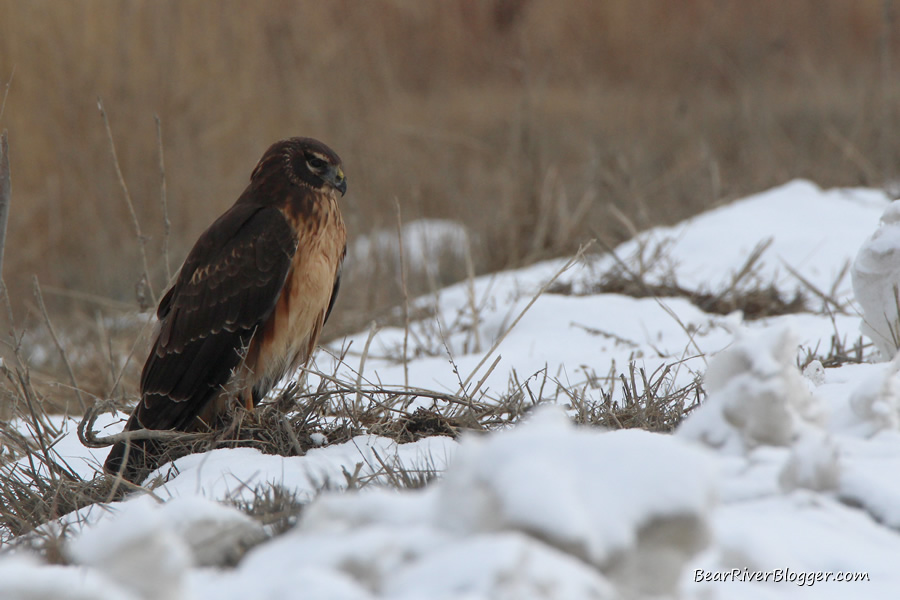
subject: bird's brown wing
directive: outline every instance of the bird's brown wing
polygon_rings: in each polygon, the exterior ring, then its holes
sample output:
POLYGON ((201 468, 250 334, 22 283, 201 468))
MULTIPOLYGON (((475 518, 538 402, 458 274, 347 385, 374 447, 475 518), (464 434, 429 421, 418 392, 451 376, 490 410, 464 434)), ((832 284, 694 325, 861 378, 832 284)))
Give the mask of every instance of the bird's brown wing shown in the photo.
POLYGON ((136 409, 128 428, 187 429, 197 415, 228 380, 240 361, 256 329, 266 321, 276 304, 284 284, 297 244, 296 234, 278 209, 237 203, 213 224, 200 238, 186 260, 176 283, 161 301, 158 312, 161 324, 154 346, 144 367, 141 380, 142 401, 136 409))
MULTIPOLYGON (((186 259, 176 282, 161 301, 157 313, 160 320, 160 329, 143 370, 141 381, 141 398, 126 426, 126 431, 140 429, 190 430, 196 417, 228 381, 255 332, 271 313, 279 298, 297 246, 297 236, 279 209, 240 202, 225 213, 202 234, 186 259)), ((137 440, 127 450, 125 441, 114 444, 104 465, 108 472, 119 472, 128 451, 129 457, 124 476, 134 481, 134 473, 157 448, 153 442, 137 440)))

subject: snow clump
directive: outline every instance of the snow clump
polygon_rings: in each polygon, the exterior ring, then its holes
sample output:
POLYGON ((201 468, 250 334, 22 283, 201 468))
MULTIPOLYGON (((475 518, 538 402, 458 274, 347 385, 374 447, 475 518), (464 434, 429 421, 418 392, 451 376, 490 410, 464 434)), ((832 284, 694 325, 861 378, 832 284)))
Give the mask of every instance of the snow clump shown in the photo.
POLYGON ((818 399, 810 391, 806 380, 795 365, 795 355, 798 346, 789 328, 752 333, 748 331, 740 332, 733 345, 712 359, 705 376, 705 385, 708 392, 708 399, 679 426, 678 435, 699 441, 708 446, 741 455, 759 446, 789 446, 799 438, 804 427, 819 427, 824 421, 824 410, 818 399))
POLYGON ((877 230, 860 248, 852 265, 851 274, 855 298, 862 311, 861 333, 871 339, 886 360, 891 359, 900 347, 900 290, 900 225, 900 201, 894 201, 884 210, 877 230))

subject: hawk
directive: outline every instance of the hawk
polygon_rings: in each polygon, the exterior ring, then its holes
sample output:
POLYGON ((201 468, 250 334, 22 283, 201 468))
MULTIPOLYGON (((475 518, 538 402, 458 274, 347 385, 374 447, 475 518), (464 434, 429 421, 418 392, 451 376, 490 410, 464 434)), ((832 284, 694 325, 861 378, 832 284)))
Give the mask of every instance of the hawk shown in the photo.
MULTIPOLYGON (((312 138, 292 138, 274 143, 255 166, 248 185, 237 201, 200 236, 185 260, 176 281, 160 301, 157 312, 159 327, 140 379, 141 398, 125 426, 126 431, 141 429, 192 431, 213 427, 235 396, 251 410, 282 378, 309 360, 338 293, 342 264, 346 251, 346 231, 337 200, 347 191, 340 157, 326 145, 312 138)), ((106 471, 134 480, 138 474, 156 466, 153 455, 161 449, 158 441, 134 440, 115 443, 104 464, 106 471)))

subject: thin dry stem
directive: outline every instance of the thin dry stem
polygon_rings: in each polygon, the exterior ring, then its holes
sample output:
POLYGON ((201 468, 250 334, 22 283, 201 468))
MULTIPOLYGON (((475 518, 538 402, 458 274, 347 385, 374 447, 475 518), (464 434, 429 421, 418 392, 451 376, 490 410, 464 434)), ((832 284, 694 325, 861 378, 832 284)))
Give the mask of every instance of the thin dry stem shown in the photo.
POLYGON ((86 412, 87 406, 83 398, 75 376, 74 371, 65 351, 53 326, 45 306, 37 275, 33 276, 33 292, 44 321, 65 366, 71 385, 81 409, 82 413, 86 412))
POLYGON ((155 115, 154 117, 156 125, 158 153, 158 161, 160 181, 160 197, 164 228, 162 249, 166 271, 166 281, 171 282, 172 276, 169 253, 169 245, 171 226, 168 209, 166 177, 165 170, 161 120, 159 116, 155 115))
MULTIPOLYGON (((4 129, 0 137, 0 294, 6 307, 7 315, 9 322, 9 327, 13 328, 13 320, 12 309, 3 275, 3 258, 5 246, 8 216, 11 202, 11 176, 8 149, 8 133, 4 129)), ((4 95, 3 103, 0 107, 0 116, 2 116, 2 109, 5 104, 6 95, 4 95)), ((8 93, 9 83, 7 83, 6 93, 8 93)))
POLYGON ((786 262, 782 261, 782 263, 792 276, 793 276, 811 292, 825 303, 826 307, 829 305, 833 306, 838 312, 844 313, 846 309, 837 299, 821 291, 812 283, 789 264, 786 262))
POLYGON ((469 397, 475 397, 483 385, 491 374, 495 369, 503 356, 498 354, 495 360, 487 370, 484 375, 475 386, 469 393, 469 397))
POLYGON ((472 315, 473 321, 472 333, 474 346, 472 352, 481 352, 481 338, 478 323, 479 312, 476 300, 475 287, 475 273, 474 264, 472 259, 471 244, 467 244, 465 257, 466 261, 466 272, 467 298, 472 315))
POLYGON ((11 200, 11 176, 9 158, 8 135, 7 131, 3 130, 0 134, 0 276, 2 276, 2 271, 8 218, 11 200))
POLYGON ((108 407, 105 403, 98 403, 89 409, 79 423, 78 428, 78 437, 83 445, 90 448, 100 448, 107 447, 119 442, 139 440, 178 441, 193 441, 209 439, 213 436, 209 433, 190 433, 181 431, 140 429, 120 432, 99 437, 93 428, 96 420, 108 407))
MULTIPOLYGON (((368 335, 362 353, 361 353, 356 383, 357 387, 361 388, 365 364, 369 354, 370 345, 378 330, 376 323, 373 321, 370 326, 368 335)), ((362 397, 358 392, 355 402, 355 406, 358 407, 362 405, 362 397)))
POLYGON ((871 183, 878 180, 878 172, 876 168, 860 149, 850 140, 839 132, 833 125, 827 125, 824 129, 825 136, 838 147, 847 159, 850 162, 856 166, 865 176, 867 181, 871 183))
POLYGON ((112 310, 130 312, 135 311, 135 303, 124 302, 110 298, 82 291, 63 288, 45 284, 41 285, 43 293, 64 298, 76 300, 94 305, 98 307, 112 310))
POLYGON ((702 359, 706 363, 705 355, 696 343, 691 329, 686 326, 679 316, 654 293, 642 278, 634 274, 628 266, 609 245, 602 241, 599 242, 620 267, 631 276, 633 281, 645 290, 647 296, 653 298, 656 303, 675 321, 688 337, 696 352, 702 359))
POLYGON ((408 342, 410 325, 409 306, 409 298, 407 282, 407 271, 404 253, 402 223, 401 211, 399 199, 395 198, 396 216, 397 220, 398 250, 400 263, 401 285, 403 297, 404 319, 404 332, 402 356, 402 361, 404 372, 404 385, 408 387, 409 379, 408 364, 409 360, 408 355, 408 342))
POLYGON ((108 396, 112 397, 119 386, 127 368, 133 358, 138 346, 154 319, 152 315, 148 315, 140 332, 135 338, 118 374, 114 378, 108 396))
POLYGON ((2 120, 5 108, 6 103, 11 85, 15 72, 15 67, 14 65, 9 78, 5 85, 4 90, 3 98, 0 102, 0 120, 2 120))
POLYGON ((550 280, 545 283, 535 294, 510 325, 497 339, 489 350, 482 358, 466 379, 462 383, 460 389, 460 393, 464 392, 466 387, 492 354, 493 354, 506 337, 545 291, 550 288, 557 279, 583 257, 585 253, 592 243, 592 241, 580 247, 578 252, 559 269, 550 280))
POLYGON ((756 265, 761 257, 774 241, 774 237, 770 237, 757 243, 753 250, 748 256, 742 267, 737 272, 733 274, 731 284, 715 297, 720 299, 730 294, 736 293, 738 288, 738 284, 751 273, 754 272, 756 265))
POLYGON ((154 291, 150 274, 146 251, 147 238, 142 233, 138 217, 121 169, 110 124, 101 99, 99 97, 97 104, 102 118, 108 139, 113 162, 119 184, 122 190, 124 199, 129 211, 134 229, 139 245, 143 268, 143 276, 153 304, 156 304, 157 299, 154 291))
POLYGON ((891 185, 895 178, 895 165, 893 148, 894 128, 893 110, 895 105, 895 75, 893 71, 892 49, 893 45, 892 33, 895 26, 896 17, 892 0, 882 0, 882 19, 883 23, 879 38, 879 53, 881 94, 879 110, 880 130, 880 146, 882 177, 885 186, 891 185))

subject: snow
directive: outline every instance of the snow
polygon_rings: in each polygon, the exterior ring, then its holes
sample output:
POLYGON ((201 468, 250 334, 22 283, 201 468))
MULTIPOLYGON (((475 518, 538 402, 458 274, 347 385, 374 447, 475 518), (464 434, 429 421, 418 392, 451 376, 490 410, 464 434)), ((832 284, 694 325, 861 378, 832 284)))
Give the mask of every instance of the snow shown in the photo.
POLYGON ((420 219, 401 225, 399 236, 397 230, 378 230, 368 235, 360 236, 354 240, 348 252, 354 262, 364 262, 381 253, 398 254, 402 243, 405 259, 409 268, 424 270, 432 268, 440 254, 446 252, 450 253, 456 258, 463 258, 468 249, 471 235, 465 226, 455 221, 438 219, 420 219))
POLYGON ((171 470, 179 474, 155 490, 155 494, 173 497, 201 493, 213 498, 227 498, 234 501, 253 499, 255 489, 264 488, 273 483, 291 489, 300 500, 308 501, 315 497, 322 488, 345 488, 347 484, 345 473, 354 473, 359 466, 359 477, 369 477, 383 470, 382 463, 401 466, 407 469, 426 470, 430 469, 443 470, 457 446, 449 437, 438 436, 400 445, 392 440, 375 436, 358 436, 351 441, 322 448, 314 448, 303 457, 286 457, 262 454, 258 450, 247 448, 219 449, 203 454, 189 455, 174 462, 173 466, 163 466, 159 471, 165 475, 171 470))
MULTIPOLYGON (((368 234, 356 236, 348 245, 348 255, 345 264, 348 274, 372 272, 400 264, 400 259, 410 278, 424 276, 432 288, 440 283, 441 273, 449 271, 457 278, 463 277, 470 272, 467 265, 471 263, 472 249, 477 243, 475 236, 460 222, 442 219, 420 219, 403 224, 399 229, 378 229, 368 234)), ((395 272, 397 283, 402 282, 399 266, 395 272)))
MULTIPOLYGON (((651 270, 651 275, 664 276, 666 263, 675 263, 679 282, 689 289, 721 290, 730 284, 732 275, 743 267, 749 254, 761 243, 772 240, 756 279, 766 284, 773 282, 782 290, 804 289, 787 267, 799 272, 819 290, 829 291, 843 269, 853 258, 857 250, 872 233, 878 217, 887 205, 886 198, 881 191, 861 189, 822 190, 809 181, 796 180, 785 185, 707 212, 670 228, 657 228, 633 241, 622 245, 616 252, 621 256, 630 256, 642 244, 665 243, 667 259, 651 270)), ((844 281, 837 290, 839 299, 848 299, 852 293, 849 282, 844 281)))
MULTIPOLYGON (((703 600, 754 598, 896 598, 900 593, 900 478, 900 363, 874 315, 895 315, 893 256, 900 255, 899 210, 879 191, 860 189, 822 190, 808 181, 795 181, 665 228, 645 232, 615 250, 620 260, 649 283, 674 282, 685 288, 717 293, 731 286, 755 249, 764 249, 750 272, 735 284, 740 289, 772 284, 788 297, 799 291, 808 297, 808 312, 756 320, 706 313, 683 298, 635 298, 593 291, 605 272, 622 266, 609 256, 556 260, 460 283, 416 302, 433 307, 435 317, 413 324, 410 331, 388 327, 373 333, 367 357, 360 356, 371 332, 349 336, 317 355, 318 368, 350 379, 455 392, 465 388, 487 403, 500 401, 513 381, 524 382, 544 403, 515 425, 486 434, 428 438, 407 444, 368 434, 333 446, 323 439, 303 457, 269 456, 244 447, 188 456, 160 469, 167 480, 150 495, 135 494, 122 502, 88 507, 59 520, 71 534, 63 549, 71 566, 47 565, 21 551, 0 554, 0 600, 51 598, 278 598, 299 596, 341 600, 675 598, 703 600), (577 427, 569 421, 576 408, 557 386, 577 387, 589 402, 623 398, 618 378, 632 362, 649 374, 669 366, 662 385, 674 391, 703 376, 706 397, 673 434, 577 427), (289 531, 277 536, 235 507, 274 483, 305 505, 289 531), (438 478, 421 489, 396 489, 386 484, 385 466, 437 472, 438 478), (824 367, 833 338, 849 349, 862 331, 868 339, 863 363, 824 367), (351 492, 350 480, 375 482, 351 492), (817 292, 831 297, 827 312, 817 292), (332 357, 346 351, 346 364, 332 357)), ((97 469, 104 452, 81 448, 69 419, 54 449, 86 477, 97 469)))
POLYGON ((436 515, 444 526, 459 534, 509 530, 521 531, 594 565, 626 587, 640 588, 646 578, 634 576, 641 573, 656 573, 651 591, 669 591, 685 562, 706 542, 706 516, 715 496, 713 468, 707 456, 669 436, 660 436, 637 430, 616 431, 601 435, 572 426, 562 411, 547 409, 513 430, 482 439, 465 440, 444 479, 436 485, 439 491, 436 515), (679 533, 670 540, 657 540, 655 552, 643 552, 640 538, 674 527, 679 533), (627 482, 626 486, 614 487, 619 482, 627 482), (613 457, 629 457, 623 462, 613 457))
POLYGON ((900 294, 898 287, 900 283, 900 202, 894 201, 887 207, 882 215, 878 228, 860 248, 851 271, 854 293, 863 315, 862 330, 875 344, 884 356, 888 358, 893 357, 900 345, 900 294))
POLYGON ((86 570, 79 567, 44 565, 29 557, 12 556, 0 560, 0 580, 3 584, 0 588, 0 600, 55 600, 61 598, 72 600, 139 600, 139 596, 106 578, 96 570, 86 570))
POLYGON ((74 562, 102 573, 123 587, 137 593, 142 598, 157 600, 182 598, 181 590, 186 572, 192 564, 190 550, 182 537, 165 524, 161 514, 144 502, 139 501, 126 504, 121 513, 114 518, 86 530, 69 545, 69 554, 74 562), (154 565, 151 570, 146 565, 154 565))

